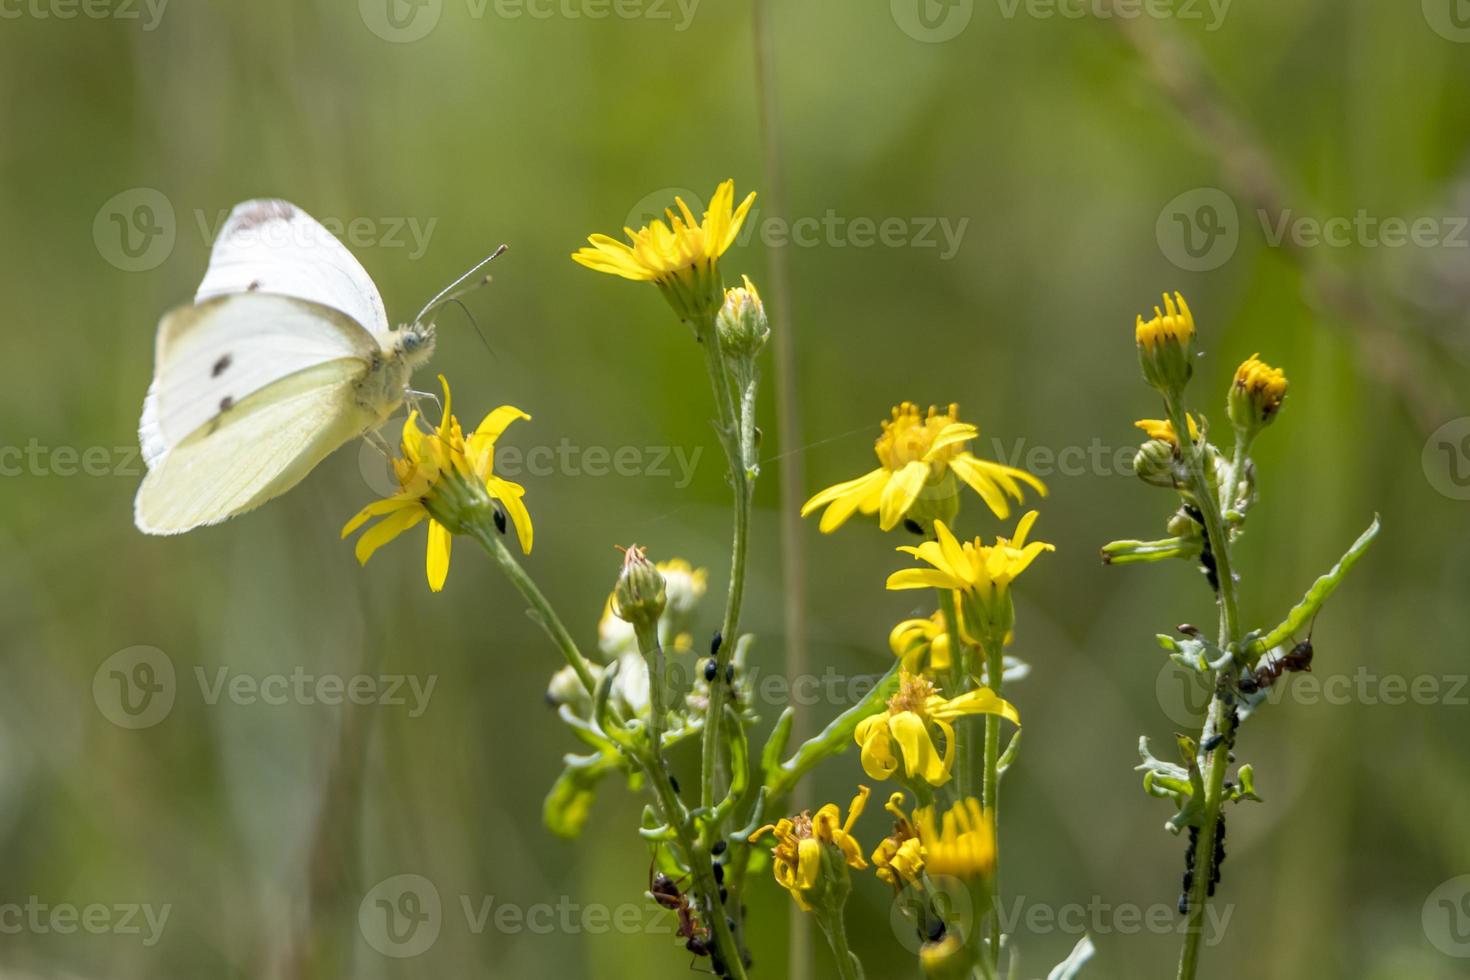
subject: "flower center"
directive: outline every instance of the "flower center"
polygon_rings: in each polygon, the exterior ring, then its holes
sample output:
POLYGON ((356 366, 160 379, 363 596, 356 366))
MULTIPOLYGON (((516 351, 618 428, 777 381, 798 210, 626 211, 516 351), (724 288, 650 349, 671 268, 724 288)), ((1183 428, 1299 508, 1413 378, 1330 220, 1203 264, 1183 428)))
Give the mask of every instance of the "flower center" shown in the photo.
POLYGON ((903 673, 901 677, 900 689, 887 701, 890 714, 909 712, 923 716, 927 700, 938 693, 934 685, 923 676, 903 673))
MULTIPOLYGON (((936 406, 929 407, 927 416, 921 414, 917 404, 906 402, 892 409, 892 419, 883 423, 883 435, 876 441, 875 450, 885 468, 894 472, 910 462, 923 459, 930 449, 936 437, 944 428, 957 420, 958 404, 949 404, 947 412, 941 414, 936 406)), ((961 443, 941 451, 934 464, 943 464, 963 450, 961 443)))

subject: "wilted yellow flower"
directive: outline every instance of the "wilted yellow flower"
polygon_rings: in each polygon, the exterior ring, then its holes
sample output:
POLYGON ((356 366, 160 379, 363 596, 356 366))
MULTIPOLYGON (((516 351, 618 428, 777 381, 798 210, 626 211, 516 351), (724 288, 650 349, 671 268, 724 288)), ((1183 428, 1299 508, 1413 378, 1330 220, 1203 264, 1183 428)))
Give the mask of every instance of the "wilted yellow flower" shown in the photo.
MULTIPOLYGON (((1177 448, 1179 446, 1177 434, 1171 421, 1155 419, 1142 419, 1135 422, 1135 427, 1143 430, 1150 439, 1166 442, 1177 448)), ((1186 417, 1191 439, 1197 441, 1201 431, 1190 413, 1186 417)))
POLYGON ((1000 698, 988 687, 980 687, 946 700, 930 681, 923 677, 900 671, 900 689, 889 700, 886 709, 860 721, 854 732, 855 741, 861 746, 860 760, 865 772, 873 779, 886 780, 897 771, 901 762, 907 779, 919 778, 934 786, 943 785, 950 780, 955 753, 954 719, 967 715, 996 714, 1020 725, 1015 707, 1000 698), (936 748, 932 732, 936 728, 943 738, 943 749, 936 748))
POLYGON ((392 460, 399 491, 392 496, 369 504, 356 514, 341 531, 344 539, 373 517, 383 518, 358 539, 354 554, 363 565, 377 549, 426 519, 430 521, 425 569, 432 592, 441 590, 448 575, 452 535, 465 532, 470 523, 492 519, 497 500, 514 523, 523 552, 530 553, 534 530, 522 499, 524 487, 493 475, 494 444, 511 422, 531 417, 513 406, 502 406, 489 413, 467 439, 451 411, 452 403, 447 379, 439 375, 444 389, 444 409, 439 427, 425 434, 418 427, 418 411, 411 412, 401 432, 402 457, 392 460))
POLYGON ((845 822, 838 806, 832 803, 822 806, 814 816, 808 810, 793 818, 782 818, 777 823, 760 828, 749 839, 754 842, 768 833, 773 833, 776 839, 773 855, 774 876, 779 884, 790 892, 800 908, 809 912, 824 892, 836 883, 823 880, 824 852, 842 865, 860 870, 867 867, 860 845, 851 834, 852 828, 863 811, 870 792, 867 786, 860 786, 858 793, 851 802, 845 822))
POLYGON ((891 531, 905 516, 924 524, 935 519, 952 519, 958 507, 958 492, 952 473, 968 484, 1000 519, 1009 515, 1008 495, 1019 501, 1024 496, 1018 481, 1026 482, 1044 497, 1047 488, 1039 479, 1020 469, 975 457, 964 446, 980 434, 974 425, 958 421, 958 405, 950 404, 944 413, 932 405, 924 416, 916 404, 907 401, 892 409, 891 419, 882 423, 883 432, 874 445, 880 466, 859 478, 829 487, 812 497, 802 508, 803 517, 825 506, 819 529, 830 534, 856 512, 879 515, 880 528, 891 531))
POLYGON ((895 888, 902 888, 905 883, 913 883, 917 880, 924 866, 922 846, 915 825, 901 807, 904 797, 903 792, 894 792, 884 808, 895 817, 893 832, 878 845, 871 855, 877 877, 895 888))
POLYGON ((1254 432, 1272 421, 1280 408, 1287 391, 1288 382, 1284 372, 1259 360, 1259 354, 1254 354, 1236 370, 1228 402, 1229 414, 1233 423, 1239 428, 1254 432))
POLYGON ((713 317, 723 301, 722 284, 717 270, 718 260, 735 241, 756 196, 753 191, 735 208, 733 179, 719 184, 701 221, 696 219, 683 200, 675 197, 678 213, 666 208, 667 223, 659 218, 636 231, 625 227, 626 243, 601 234, 589 235, 589 245, 572 254, 572 259, 589 268, 631 280, 655 283, 684 320, 699 316, 713 317))
POLYGON ((886 587, 891 590, 930 588, 953 590, 961 595, 968 630, 978 630, 983 626, 1002 638, 1011 630, 1010 584, 1041 552, 1054 550, 1054 546, 1044 542, 1026 542, 1026 538, 1037 517, 1037 511, 1031 511, 1020 519, 1013 539, 998 537, 992 546, 984 545, 979 538, 962 544, 942 522, 935 523, 936 539, 917 546, 901 546, 897 549, 927 562, 932 568, 909 568, 890 574, 886 587))

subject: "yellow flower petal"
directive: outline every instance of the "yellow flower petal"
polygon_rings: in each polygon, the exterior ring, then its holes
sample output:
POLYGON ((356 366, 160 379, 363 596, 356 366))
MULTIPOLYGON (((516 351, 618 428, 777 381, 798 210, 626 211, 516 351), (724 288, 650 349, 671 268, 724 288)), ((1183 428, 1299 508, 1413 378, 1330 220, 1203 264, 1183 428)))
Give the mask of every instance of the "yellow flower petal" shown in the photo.
POLYGON ((369 529, 358 540, 355 547, 355 554, 360 564, 365 564, 376 550, 428 517, 427 512, 420 505, 398 509, 369 529))
POLYGON ((896 526, 922 491, 930 473, 929 464, 914 460, 889 477, 881 495, 879 512, 880 528, 886 531, 896 526))
POLYGON ((426 562, 426 572, 431 591, 436 592, 442 591, 449 570, 452 539, 450 532, 436 521, 431 521, 428 531, 426 562))

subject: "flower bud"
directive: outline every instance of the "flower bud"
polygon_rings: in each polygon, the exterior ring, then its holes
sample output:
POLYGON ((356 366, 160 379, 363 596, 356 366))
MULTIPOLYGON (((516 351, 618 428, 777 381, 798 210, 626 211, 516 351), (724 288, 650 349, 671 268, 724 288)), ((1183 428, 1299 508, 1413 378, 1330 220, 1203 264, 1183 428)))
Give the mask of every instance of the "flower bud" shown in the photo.
POLYGON ((638 627, 648 628, 657 626, 666 604, 666 590, 665 579, 652 562, 645 557, 644 550, 635 544, 624 551, 624 562, 613 592, 612 609, 618 617, 638 627))
POLYGON ((1288 382, 1283 371, 1260 361, 1256 353, 1237 368, 1228 398, 1228 414, 1236 429, 1252 435, 1271 422, 1280 408, 1286 394, 1288 382))
POLYGON ((769 336, 770 329, 763 303, 757 289, 748 277, 742 277, 745 285, 726 290, 723 303, 717 316, 716 325, 722 348, 727 356, 739 359, 752 359, 762 350, 769 336))
POLYGON ((1161 439, 1150 439, 1143 444, 1133 460, 1135 474, 1146 483, 1165 488, 1172 488, 1176 485, 1175 472, 1175 461, 1176 447, 1169 442, 1161 439))
POLYGON ((1135 336, 1140 362, 1146 381, 1165 395, 1177 395, 1191 377, 1195 328, 1192 315, 1182 295, 1176 292, 1172 295, 1163 294, 1164 310, 1154 307, 1155 317, 1145 322, 1141 315, 1137 317, 1135 336))

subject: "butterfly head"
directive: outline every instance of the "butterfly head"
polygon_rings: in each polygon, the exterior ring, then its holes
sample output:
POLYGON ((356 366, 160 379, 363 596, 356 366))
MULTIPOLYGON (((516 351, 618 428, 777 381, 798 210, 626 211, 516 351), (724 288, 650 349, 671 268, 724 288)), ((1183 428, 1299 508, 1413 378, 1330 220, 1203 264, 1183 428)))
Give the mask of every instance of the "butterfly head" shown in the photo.
POLYGON ((436 331, 433 323, 420 322, 404 326, 393 332, 392 338, 392 353, 403 360, 411 369, 415 369, 428 361, 434 351, 436 340, 436 331))

